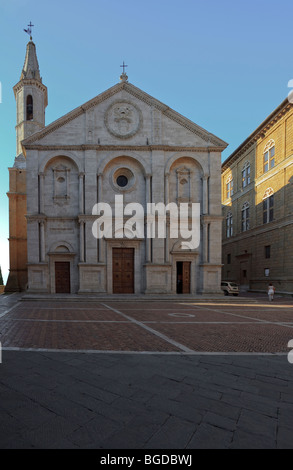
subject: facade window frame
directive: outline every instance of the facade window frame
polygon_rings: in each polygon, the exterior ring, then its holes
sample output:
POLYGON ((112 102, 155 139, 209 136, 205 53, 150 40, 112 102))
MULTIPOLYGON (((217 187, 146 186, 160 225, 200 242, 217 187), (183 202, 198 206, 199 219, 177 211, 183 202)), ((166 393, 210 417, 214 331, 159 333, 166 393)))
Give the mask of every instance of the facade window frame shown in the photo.
POLYGON ((242 188, 244 188, 248 186, 250 184, 251 180, 251 166, 249 162, 246 162, 243 168, 242 173, 242 188))
POLYGON ((242 206, 241 216, 242 232, 245 232, 249 230, 250 228, 250 206, 248 202, 247 202, 242 206))
POLYGON ((271 257, 271 245, 267 245, 266 247, 265 245, 265 259, 270 259, 271 257))
POLYGON ((265 193, 264 197, 263 198, 263 224, 266 224, 274 221, 274 205, 275 204, 274 197, 274 191, 270 187, 265 193))
POLYGON ((232 212, 230 212, 227 214, 226 221, 226 232, 227 238, 231 238, 233 235, 233 216, 232 212))
POLYGON ((234 195, 234 184, 232 176, 230 176, 226 182, 226 198, 229 199, 234 195))
POLYGON ((275 141, 271 139, 266 145, 264 149, 263 160, 263 172, 266 173, 270 170, 275 167, 275 141))

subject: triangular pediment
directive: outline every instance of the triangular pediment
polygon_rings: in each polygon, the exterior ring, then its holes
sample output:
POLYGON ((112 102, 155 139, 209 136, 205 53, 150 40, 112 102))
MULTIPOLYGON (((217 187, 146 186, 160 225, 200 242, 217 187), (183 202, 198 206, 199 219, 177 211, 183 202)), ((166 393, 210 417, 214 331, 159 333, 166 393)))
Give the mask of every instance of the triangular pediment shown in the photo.
POLYGON ((44 146, 56 144, 56 146, 65 144, 78 145, 90 144, 95 145, 114 145, 118 143, 130 145, 166 145, 199 148, 215 147, 219 150, 224 150, 228 144, 191 121, 164 104, 128 82, 121 82, 60 118, 23 141, 24 149, 36 145, 44 146))

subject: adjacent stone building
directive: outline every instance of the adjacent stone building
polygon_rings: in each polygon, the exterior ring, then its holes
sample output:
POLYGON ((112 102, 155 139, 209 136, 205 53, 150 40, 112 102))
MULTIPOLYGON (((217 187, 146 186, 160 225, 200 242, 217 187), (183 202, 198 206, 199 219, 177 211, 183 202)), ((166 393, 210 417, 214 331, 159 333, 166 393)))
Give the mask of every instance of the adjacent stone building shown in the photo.
POLYGON ((293 113, 293 105, 286 99, 238 148, 222 165, 223 242, 223 280, 235 281, 241 285, 242 289, 250 289, 258 291, 265 291, 269 282, 273 282, 278 292, 288 292, 293 293, 293 113))
POLYGON ((27 289, 34 293, 129 293, 176 293, 219 293, 221 274, 221 232, 222 226, 220 186, 221 154, 227 144, 128 82, 128 77, 123 73, 118 84, 49 125, 45 127, 45 108, 47 104, 47 90, 41 80, 34 42, 30 41, 27 47, 27 55, 20 81, 14 89, 17 103, 17 135, 18 155, 10 172, 10 244, 11 264, 8 290, 27 289), (135 202, 146 208, 147 203, 200 203, 201 243, 197 249, 182 249, 182 239, 170 238, 170 216, 167 214, 167 235, 165 239, 143 237, 131 239, 125 235, 117 239, 117 232, 101 240, 94 238, 92 228, 97 217, 92 213, 96 202, 108 203, 113 209, 116 195, 123 195, 125 204, 135 202))

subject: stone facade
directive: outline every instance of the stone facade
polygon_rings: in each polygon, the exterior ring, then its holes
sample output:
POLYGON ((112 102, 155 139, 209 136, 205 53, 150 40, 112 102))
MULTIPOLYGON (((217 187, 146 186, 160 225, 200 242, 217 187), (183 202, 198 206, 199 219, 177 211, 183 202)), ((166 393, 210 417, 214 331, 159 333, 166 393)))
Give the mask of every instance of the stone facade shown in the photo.
POLYGON ((269 282, 273 282, 278 292, 293 292, 293 184, 293 106, 286 99, 222 165, 223 240, 223 279, 234 281, 240 284, 243 289, 250 289, 258 291, 265 291, 269 282), (229 194, 232 180, 233 194, 229 194), (231 215, 233 221, 231 233, 231 215))
POLYGON ((220 199, 220 184, 221 153, 227 144, 190 121, 128 82, 126 74, 122 74, 118 84, 22 141, 26 170, 28 291, 33 292, 58 293, 59 268, 67 269, 68 293, 114 293, 114 249, 133 253, 133 293, 140 294, 164 293, 169 294, 178 292, 179 269, 189 270, 188 293, 219 293, 221 273, 221 237, 222 221, 220 199), (124 204, 139 203, 145 210, 148 203, 189 203, 200 203, 201 241, 197 249, 181 249, 182 240, 170 238, 170 216, 167 215, 167 235, 166 239, 142 237, 131 239, 124 234, 123 238, 117 238, 117 232, 100 240, 94 238, 92 228, 97 216, 93 214, 93 208, 97 202, 108 203, 114 212, 115 198, 123 194, 124 204), (118 182, 121 177, 124 184, 118 182))

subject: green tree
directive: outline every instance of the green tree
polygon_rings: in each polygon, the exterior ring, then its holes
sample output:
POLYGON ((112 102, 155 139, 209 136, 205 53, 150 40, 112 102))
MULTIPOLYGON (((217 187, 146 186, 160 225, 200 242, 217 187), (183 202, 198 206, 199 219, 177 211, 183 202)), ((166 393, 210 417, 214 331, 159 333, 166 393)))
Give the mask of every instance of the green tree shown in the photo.
POLYGON ((1 265, 0 267, 0 285, 4 285, 2 273, 1 269, 1 265))

